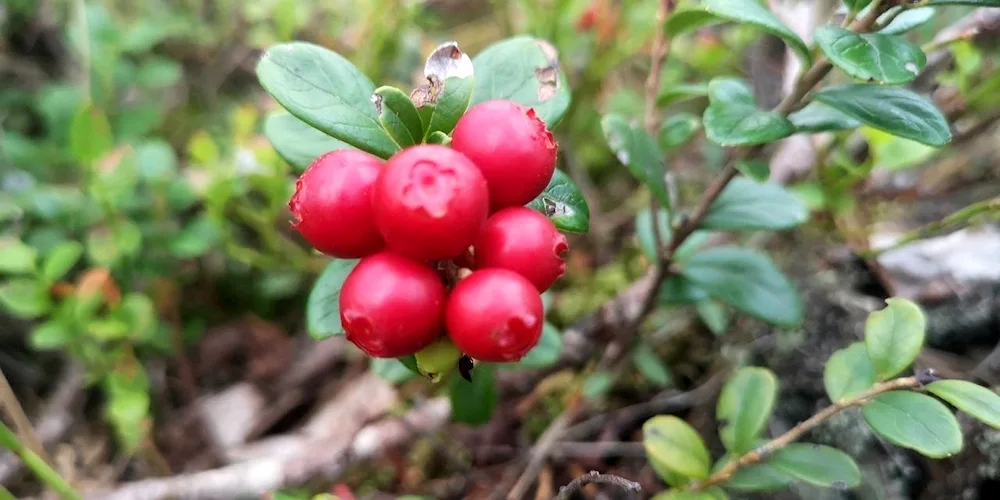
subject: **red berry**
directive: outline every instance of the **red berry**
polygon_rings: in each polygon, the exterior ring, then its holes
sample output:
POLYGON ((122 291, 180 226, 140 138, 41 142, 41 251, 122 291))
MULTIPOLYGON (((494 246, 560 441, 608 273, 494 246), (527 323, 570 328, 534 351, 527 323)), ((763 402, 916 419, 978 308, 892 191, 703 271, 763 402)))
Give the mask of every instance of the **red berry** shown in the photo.
POLYGON ((486 181, 473 163, 462 154, 440 145, 416 145, 399 152, 388 161, 375 186, 373 199, 376 224, 390 249, 401 254, 423 260, 438 260, 456 257, 470 246, 482 227, 488 214, 488 193, 486 181))
POLYGON ((446 324, 449 336, 460 350, 474 359, 489 362, 506 362, 519 360, 538 343, 543 325, 543 306, 539 293, 527 279, 512 271, 504 269, 487 269, 475 271, 456 285, 449 297, 446 309, 446 324))
POLYGON ((341 323, 349 340, 371 357, 391 358, 411 355, 428 346, 440 337, 443 326, 446 292, 442 279, 429 267, 404 257, 387 252, 382 252, 361 260, 348 276, 341 289, 339 300, 341 323))
POLYGON ((498 211, 489 218, 484 229, 475 243, 474 255, 477 269, 490 268, 504 268, 518 273, 526 278, 542 293, 565 273, 565 262, 561 255, 568 250, 568 244, 565 236, 559 233, 551 221, 537 211, 523 207, 510 207, 498 211))
POLYGON ((288 205, 296 220, 292 225, 308 242, 321 252, 334 257, 347 259, 364 257, 380 250, 385 245, 374 223, 371 199, 372 188, 383 165, 382 159, 358 150, 345 149, 332 151, 316 159, 297 180, 295 192, 288 205))
POLYGON ((521 206, 530 202, 542 192, 552 177, 556 164, 557 145, 544 123, 537 117, 534 110, 506 100, 492 100, 476 105, 460 118, 453 132, 451 147, 467 156, 482 172, 488 183, 491 207, 493 211, 510 206, 521 206))

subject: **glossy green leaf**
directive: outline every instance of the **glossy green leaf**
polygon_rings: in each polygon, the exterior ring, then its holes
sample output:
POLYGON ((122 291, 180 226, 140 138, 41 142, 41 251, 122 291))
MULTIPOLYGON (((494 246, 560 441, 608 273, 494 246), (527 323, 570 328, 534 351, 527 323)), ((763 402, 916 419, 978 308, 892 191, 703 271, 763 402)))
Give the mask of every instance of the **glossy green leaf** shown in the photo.
POLYGON ((766 369, 757 367, 746 367, 737 371, 724 385, 717 403, 716 417, 720 424, 720 436, 728 451, 735 453, 744 453, 752 449, 757 438, 766 425, 777 399, 778 383, 773 373, 766 369))
POLYGON ((792 443, 779 450, 768 460, 769 464, 779 471, 807 483, 817 486, 824 487, 853 488, 858 486, 861 481, 861 473, 857 465, 852 458, 845 453, 832 447, 818 444, 798 443, 792 443))
POLYGON ((451 137, 443 132, 439 131, 433 131, 427 136, 425 143, 431 144, 448 145, 451 141, 451 137))
POLYGON ((662 206, 669 209, 671 204, 666 184, 665 173, 664 155, 652 137, 635 124, 631 124, 624 117, 617 115, 606 115, 601 122, 606 142, 618 159, 640 182, 646 186, 657 199, 662 206))
POLYGON ((777 183, 761 183, 742 177, 737 177, 732 180, 712 204, 700 228, 737 231, 752 230, 778 230, 792 228, 808 220, 809 212, 798 198, 777 183))
POLYGON ((104 113, 98 108, 91 106, 85 106, 76 113, 70 125, 70 132, 69 136, 70 150, 74 160, 88 166, 110 151, 114 145, 114 139, 110 123, 104 113))
MULTIPOLYGON (((653 219, 652 212, 648 209, 643 209, 637 213, 635 221, 635 230, 639 248, 650 262, 655 262, 657 258, 657 248, 656 235, 653 230, 653 219)), ((657 213, 657 225, 659 230, 660 242, 664 244, 669 241, 672 233, 669 218, 669 213, 664 209, 659 209, 657 213)))
POLYGON ((375 88, 374 84, 350 62, 338 54, 314 44, 303 42, 293 42, 271 46, 257 65, 257 75, 262 86, 291 114, 315 128, 354 147, 385 158, 398 151, 399 147, 381 126, 376 110, 371 101, 375 88))
POLYGON ((422 142, 424 131, 420 116, 409 96, 399 89, 389 86, 385 86, 377 88, 372 97, 372 101, 375 106, 378 117, 383 127, 402 148, 422 142))
POLYGON ((48 291, 42 282, 29 279, 18 278, 3 282, 0 286, 0 305, 14 316, 26 319, 36 318, 45 314, 53 307, 48 291))
POLYGON ((707 449, 702 439, 691 426, 676 416, 668 415, 659 415, 647 420, 643 426, 643 442, 647 456, 658 461, 666 468, 678 474, 692 478, 703 479, 709 475, 710 459, 707 449))
POLYGON ((862 122, 834 108, 817 101, 813 101, 800 110, 793 113, 788 117, 798 132, 805 132, 812 133, 833 131, 850 130, 860 127, 862 122))
POLYGON ((900 84, 909 82, 917 76, 926 64, 926 56, 919 47, 901 38, 891 35, 877 34, 860 34, 835 26, 829 25, 818 28, 814 34, 815 42, 833 64, 853 78, 871 83, 890 84, 900 84))
MULTIPOLYGON (((885 35, 898 35, 907 32, 924 24, 934 17, 935 13, 935 9, 931 7, 919 7, 905 10, 897 15, 890 23, 877 33, 885 35)), ((883 14, 883 17, 887 14, 883 14)))
POLYGON ((893 377, 911 365, 918 355, 923 345, 926 329, 926 320, 921 309, 910 300, 902 298, 888 298, 886 307, 869 315, 865 325, 865 342, 869 356, 878 379, 883 380, 893 377))
POLYGON ((636 345, 632 352, 632 359, 633 363, 638 370, 645 378, 658 387, 669 387, 672 383, 672 376, 669 368, 648 344, 641 342, 636 345))
POLYGON ((952 413, 943 404, 931 397, 923 394, 905 391, 891 391, 881 394, 862 407, 862 414, 865 420, 874 431, 894 444, 911 449, 931 458, 941 458, 950 456, 959 452, 963 445, 963 437, 957 421, 952 413))
POLYGON ((768 162, 761 160, 741 160, 736 162, 735 166, 737 170, 747 177, 759 183, 765 183, 770 177, 770 168, 768 162))
POLYGON ((717 299, 744 313, 780 326, 798 326, 802 320, 802 306, 800 298, 794 287, 768 257, 749 249, 731 246, 722 246, 704 250, 692 257, 682 268, 681 275, 717 299))
POLYGON ((751 89, 746 83, 739 79, 720 77, 712 80, 710 84, 710 103, 704 112, 703 121, 708 139, 722 146, 743 146, 761 144, 775 141, 793 134, 795 129, 791 122, 780 114, 758 108, 751 89))
POLYGON ((672 490, 654 495, 651 500, 727 500, 729 497, 723 489, 714 486, 698 492, 678 490, 672 490))
POLYGON ((34 248, 26 244, 19 239, 11 238, 0 239, 0 274, 28 274, 35 271, 37 264, 37 253, 34 248))
POLYGON ((873 85, 854 84, 827 87, 815 94, 814 99, 830 106, 868 125, 894 135, 932 146, 942 146, 950 141, 952 137, 948 122, 941 112, 931 102, 908 89, 873 85))
POLYGON ((472 61, 475 69, 475 87, 470 105, 493 99, 508 99, 534 109, 538 116, 550 129, 556 125, 568 109, 570 102, 569 85, 559 68, 558 55, 554 47, 546 41, 527 36, 518 36, 494 43, 475 56, 472 61))
POLYGON ((451 378, 449 393, 454 421, 476 426, 486 424, 490 420, 498 402, 498 392, 494 376, 494 366, 484 363, 477 363, 473 370, 470 382, 461 377, 456 376, 451 378))
POLYGON ((575 233, 586 233, 590 227, 590 214, 589 207, 581 192, 569 176, 557 168, 546 187, 540 195, 530 202, 527 206, 547 216, 560 231, 575 233))
POLYGON ((324 339, 331 336, 343 334, 339 306, 339 296, 341 287, 349 274, 354 268, 358 261, 353 259, 349 260, 336 259, 330 262, 318 278, 311 291, 306 304, 307 329, 311 337, 318 340, 324 339))
POLYGON ((393 384, 400 384, 413 378, 418 375, 402 363, 399 359, 393 358, 372 358, 370 364, 371 371, 381 378, 393 384))
POLYGON ((691 482, 691 478, 680 474, 673 471, 667 467, 654 457, 647 455, 647 461, 657 476, 667 484, 675 488, 675 492, 677 488, 681 488, 691 482))
POLYGON ((735 490, 744 491, 770 492, 787 488, 789 484, 793 482, 794 478, 777 469, 773 466, 767 463, 758 464, 737 470, 724 485, 727 488, 735 490))
POLYGON ((723 305, 716 301, 711 299, 700 300, 695 304, 697 313, 706 327, 716 335, 723 335, 728 328, 730 319, 729 311, 723 305))
POLYGON ((61 278, 78 262, 84 251, 83 245, 78 242, 69 240, 62 242, 49 251, 43 262, 42 269, 42 277, 51 283, 61 278))
POLYGON ((878 381, 864 342, 855 342, 846 348, 835 351, 828 360, 824 368, 824 386, 831 401, 837 402, 857 395, 872 387, 878 381))
POLYGON ((665 281, 660 290, 658 297, 660 304, 665 306, 688 305, 695 304, 707 300, 711 300, 709 294, 702 288, 696 285, 690 280, 682 276, 672 276, 665 281))
POLYGON ((517 366, 529 368, 542 368, 553 365, 559 358, 562 348, 562 338, 557 328, 549 322, 545 322, 543 328, 540 340, 520 361, 517 366))
POLYGON ((1000 396, 990 389, 971 382, 960 380, 940 380, 927 385, 927 391, 949 403, 960 410, 995 428, 1000 428, 1000 396))
POLYGON ((700 127, 700 118, 692 113, 682 112, 671 115, 664 120, 661 125, 658 134, 658 139, 660 147, 664 150, 668 150, 681 146, 691 138, 697 131, 700 127))
POLYGON ((797 35, 762 4, 756 0, 705 0, 679 9, 668 19, 665 28, 668 33, 672 36, 710 24, 726 21, 752 25, 784 40, 797 54, 807 67, 811 62, 808 46, 797 35))
POLYGON ((316 129, 288 113, 276 112, 267 116, 264 125, 264 134, 281 157, 300 172, 310 165, 316 159, 326 153, 334 150, 352 148, 351 146, 316 129))

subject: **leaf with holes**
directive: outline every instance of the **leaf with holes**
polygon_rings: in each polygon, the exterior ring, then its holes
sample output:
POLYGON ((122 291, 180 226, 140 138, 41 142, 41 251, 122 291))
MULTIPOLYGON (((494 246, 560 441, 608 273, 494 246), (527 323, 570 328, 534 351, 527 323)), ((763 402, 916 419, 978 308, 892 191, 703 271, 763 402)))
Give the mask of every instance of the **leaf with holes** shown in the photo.
POLYGON ((837 402, 857 395, 872 387, 878 381, 864 342, 855 342, 846 348, 835 351, 828 360, 824 368, 824 386, 831 401, 837 402))
POLYGON ((941 112, 930 101, 911 91, 903 88, 858 84, 827 87, 815 94, 814 99, 830 106, 868 125, 891 134, 916 141, 931 146, 942 146, 952 140, 952 136, 948 122, 941 112))
POLYGON ((911 449, 931 458, 941 458, 951 456, 959 452, 963 445, 963 437, 957 421, 948 408, 930 396, 906 391, 891 391, 879 395, 862 407, 863 418, 874 431, 894 444, 911 449))
POLYGON ((923 346, 926 328, 926 320, 921 309, 914 302, 901 298, 888 298, 886 307, 869 315, 865 324, 865 344, 878 380, 885 380, 898 374, 913 363, 923 346))
POLYGON ((708 476, 710 464, 709 454, 703 441, 696 431, 688 424, 676 416, 661 415, 653 417, 643 424, 643 441, 647 456, 658 461, 661 465, 673 472, 688 477, 702 479, 708 476))
POLYGON ((589 207, 580 190, 568 175, 557 169, 546 187, 540 195, 530 202, 527 206, 547 216, 560 231, 575 233, 586 233, 590 227, 590 216, 589 207))
POLYGON ((959 380, 940 380, 927 385, 927 391, 936 396, 946 401, 960 410, 995 428, 1000 428, 1000 396, 990 389, 967 381, 959 380))
POLYGON ((476 79, 471 105, 494 99, 506 99, 533 108, 539 117, 550 129, 558 123, 570 105, 569 85, 559 68, 558 55, 555 48, 548 42, 528 36, 518 36, 494 43, 472 58, 476 79))
POLYGON ((465 53, 460 50, 455 42, 448 42, 438 46, 428 57, 425 64, 424 73, 427 82, 413 91, 410 96, 418 111, 418 117, 423 130, 422 137, 426 139, 437 133, 446 134, 451 133, 458 121, 469 107, 475 86, 474 67, 473 63, 465 53))
POLYGON ((619 115, 610 114, 605 116, 601 122, 606 142, 621 163, 643 184, 649 189, 663 207, 669 209, 671 205, 666 185, 665 174, 664 155, 653 138, 639 127, 619 115))
POLYGON ((852 458, 845 453, 829 446, 804 443, 791 443, 776 452, 768 461, 770 465, 779 471, 801 481, 820 487, 836 487, 840 489, 857 487, 861 480, 861 473, 857 465, 852 458))
POLYGON ((778 184, 774 183, 760 183, 747 178, 737 177, 732 180, 712 204, 700 227, 710 229, 738 231, 751 230, 778 230, 791 228, 801 224, 808 219, 809 213, 803 203, 794 195, 778 184))
POLYGON ((791 135, 795 132, 795 128, 791 122, 780 114, 758 108, 749 85, 741 80, 732 78, 714 78, 710 84, 710 103, 704 112, 703 121, 708 139, 722 146, 742 146, 762 144, 775 141, 791 135))
POLYGON ((279 155, 291 165, 301 172, 320 156, 334 150, 353 148, 349 145, 318 130, 288 113, 278 112, 270 115, 266 118, 264 125, 264 133, 279 155))
POLYGON ((834 26, 822 26, 815 31, 814 36, 817 44, 833 64, 853 78, 871 83, 890 84, 902 84, 913 80, 920 72, 926 64, 926 56, 919 47, 901 38, 891 35, 877 34, 860 34, 834 26))
POLYGON ((330 262, 320 275, 313 287, 308 298, 306 307, 307 329, 310 335, 315 339, 320 340, 344 333, 340 319, 339 300, 340 291, 346 278, 359 261, 354 259, 348 260, 337 259, 330 262))
POLYGON ((757 438, 766 425, 777 399, 778 383, 773 373, 766 369, 755 367, 749 367, 738 370, 724 385, 717 404, 716 417, 720 424, 720 437, 729 452, 742 454, 752 449, 757 438))

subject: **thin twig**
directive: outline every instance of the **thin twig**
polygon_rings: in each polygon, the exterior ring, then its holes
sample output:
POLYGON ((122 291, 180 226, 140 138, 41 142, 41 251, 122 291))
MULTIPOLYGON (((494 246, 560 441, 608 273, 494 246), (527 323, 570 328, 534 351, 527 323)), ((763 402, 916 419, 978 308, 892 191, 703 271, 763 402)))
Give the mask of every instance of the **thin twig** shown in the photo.
POLYGON ((835 403, 825 408, 808 419, 800 423, 782 435, 747 453, 738 459, 731 461, 724 467, 701 482, 692 484, 688 489, 692 491, 700 491, 712 486, 724 483, 730 479, 734 473, 741 469, 758 463, 773 455, 777 451, 801 438, 808 432, 817 427, 831 417, 848 408, 865 404, 875 397, 886 392, 902 389, 913 389, 922 386, 921 377, 905 377, 879 383, 862 393, 835 403))
POLYGON ((80 495, 51 467, 46 463, 44 459, 22 443, 8 426, 0 420, 0 446, 8 449, 20 458, 24 463, 37 477, 41 482, 66 499, 79 499, 80 495))
POLYGON ((555 500, 569 500, 575 492, 581 489, 588 484, 598 484, 614 486, 623 490, 627 493, 628 498, 635 498, 642 490, 639 483, 611 474, 602 474, 597 471, 592 471, 578 477, 565 486, 561 488, 555 500))
POLYGON ((882 248, 870 250, 863 255, 868 259, 877 257, 885 253, 902 247, 921 239, 929 237, 944 231, 949 228, 966 224, 979 215, 995 213, 1000 213, 1000 196, 990 199, 971 204, 937 221, 932 222, 905 234, 897 241, 891 245, 882 248))

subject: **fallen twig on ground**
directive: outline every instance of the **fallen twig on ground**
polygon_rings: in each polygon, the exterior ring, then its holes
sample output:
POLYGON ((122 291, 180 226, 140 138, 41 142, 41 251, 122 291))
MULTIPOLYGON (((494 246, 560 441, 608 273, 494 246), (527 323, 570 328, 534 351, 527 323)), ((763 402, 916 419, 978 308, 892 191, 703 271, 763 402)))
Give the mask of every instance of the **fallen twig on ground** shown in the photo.
POLYGON ((556 497, 556 500, 567 500, 571 498, 572 494, 581 489, 588 484, 597 484, 614 486, 626 491, 630 498, 635 498, 641 491, 641 487, 639 483, 611 474, 602 474, 597 471, 591 471, 588 473, 578 477, 568 484, 560 489, 559 493, 556 497))

